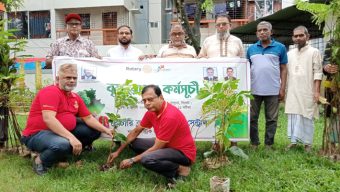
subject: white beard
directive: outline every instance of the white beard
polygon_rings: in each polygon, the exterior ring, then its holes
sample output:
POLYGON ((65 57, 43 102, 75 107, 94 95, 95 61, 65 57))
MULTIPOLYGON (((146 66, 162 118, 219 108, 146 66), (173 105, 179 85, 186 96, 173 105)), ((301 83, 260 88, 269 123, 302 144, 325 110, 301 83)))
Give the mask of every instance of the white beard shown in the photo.
POLYGON ((228 31, 221 32, 217 32, 217 38, 220 40, 224 40, 228 38, 230 34, 230 33, 229 29, 228 31))

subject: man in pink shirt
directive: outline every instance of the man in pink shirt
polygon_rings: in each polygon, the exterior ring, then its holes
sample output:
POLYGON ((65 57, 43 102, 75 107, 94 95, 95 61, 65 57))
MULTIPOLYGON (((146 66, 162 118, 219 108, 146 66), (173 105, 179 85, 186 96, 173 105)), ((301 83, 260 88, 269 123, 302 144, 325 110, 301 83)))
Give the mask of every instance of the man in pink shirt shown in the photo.
POLYGON ((28 118, 26 127, 23 131, 21 141, 31 150, 40 154, 33 160, 33 169, 38 175, 42 175, 46 173, 48 168, 55 163, 63 161, 69 154, 80 155, 84 147, 92 146, 92 142, 100 136, 100 132, 107 134, 112 137, 111 131, 98 122, 90 113, 81 97, 72 91, 77 86, 77 66, 74 64, 62 64, 58 71, 57 84, 46 87, 40 90, 33 101, 28 118), (77 122, 76 117, 80 117, 83 121, 77 122))
POLYGON ((130 144, 131 148, 139 155, 128 159, 123 160, 120 164, 120 168, 124 169, 130 167, 135 163, 139 162, 146 168, 156 172, 166 177, 170 183, 174 184, 177 178, 181 176, 188 176, 190 172, 190 165, 196 160, 196 148, 187 120, 179 109, 164 100, 161 90, 157 85, 148 85, 142 89, 142 100, 146 109, 148 110, 145 114, 139 125, 130 132, 127 137, 127 142, 121 145, 116 152, 112 153, 107 161, 112 162, 117 157, 126 146, 130 144), (153 126, 156 138, 136 138, 145 128, 149 129, 153 126))

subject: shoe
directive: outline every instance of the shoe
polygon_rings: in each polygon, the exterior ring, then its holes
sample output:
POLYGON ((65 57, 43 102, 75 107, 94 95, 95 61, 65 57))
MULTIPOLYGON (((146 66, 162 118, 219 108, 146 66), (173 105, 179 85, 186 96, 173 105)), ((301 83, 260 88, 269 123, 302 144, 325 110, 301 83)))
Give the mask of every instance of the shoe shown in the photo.
POLYGON ((91 145, 86 145, 85 147, 84 145, 83 152, 87 151, 88 152, 92 152, 96 150, 95 147, 94 147, 91 145))
POLYGON ((70 164, 67 162, 58 162, 57 167, 60 168, 67 169, 65 168, 69 167, 70 164))
POLYGON ((255 144, 251 144, 250 147, 253 151, 254 150, 258 149, 258 145, 255 144))
POLYGON ((285 149, 285 151, 290 151, 288 150, 292 149, 296 147, 296 144, 294 143, 292 143, 288 145, 285 149))
POLYGON ((192 169, 188 166, 179 165, 177 172, 178 175, 180 176, 184 176, 185 177, 189 175, 191 170, 192 169))
POLYGON ((265 149, 268 150, 274 150, 272 145, 265 145, 265 149))
POLYGON ((47 173, 47 169, 44 167, 42 163, 36 163, 34 158, 33 163, 33 171, 37 174, 41 176, 47 173))
POLYGON ((305 145, 305 149, 304 147, 305 152, 310 153, 312 149, 313 148, 309 145, 305 145))
POLYGON ((179 175, 178 177, 174 178, 175 177, 169 178, 167 178, 167 188, 169 189, 173 189, 175 188, 177 183, 181 183, 185 181, 184 180, 187 178, 184 176, 179 175))

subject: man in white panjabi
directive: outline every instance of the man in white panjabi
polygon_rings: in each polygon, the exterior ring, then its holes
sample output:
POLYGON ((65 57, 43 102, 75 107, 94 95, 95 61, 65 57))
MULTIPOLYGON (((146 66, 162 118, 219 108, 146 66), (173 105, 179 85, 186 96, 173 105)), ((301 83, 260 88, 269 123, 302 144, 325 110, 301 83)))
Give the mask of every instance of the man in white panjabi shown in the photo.
POLYGON ((164 46, 160 49, 158 54, 157 57, 162 58, 193 58, 197 57, 196 51, 195 51, 194 47, 191 46, 185 43, 185 33, 182 27, 179 23, 177 23, 172 25, 170 33, 169 32, 170 38, 170 42, 169 44, 164 46))
POLYGON ((307 28, 303 26, 299 26, 294 29, 292 38, 297 47, 288 52, 288 67, 287 90, 287 98, 285 104, 285 112, 288 116, 288 137, 292 143, 286 148, 289 149, 296 146, 298 141, 305 145, 305 151, 309 152, 313 141, 314 129, 314 118, 318 118, 319 113, 317 104, 320 94, 320 85, 322 77, 322 58, 319 50, 311 46, 306 42, 309 40, 309 36, 307 28))
POLYGON ((203 43, 201 50, 198 57, 200 58, 205 57, 205 58, 226 57, 244 57, 243 43, 242 42, 239 38, 230 34, 231 24, 231 19, 229 15, 225 14, 219 14, 221 15, 217 15, 215 20, 216 26, 216 34, 213 35, 206 38, 203 43))

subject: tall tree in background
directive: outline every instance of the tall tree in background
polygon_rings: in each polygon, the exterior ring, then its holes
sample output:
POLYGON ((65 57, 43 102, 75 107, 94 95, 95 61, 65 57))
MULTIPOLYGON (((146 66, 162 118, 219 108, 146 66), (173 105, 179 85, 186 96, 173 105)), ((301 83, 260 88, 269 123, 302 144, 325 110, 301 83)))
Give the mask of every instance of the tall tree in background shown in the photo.
POLYGON ((195 0, 196 5, 193 25, 190 25, 189 20, 185 7, 186 3, 185 0, 174 0, 175 6, 177 10, 178 18, 186 32, 188 36, 188 38, 187 42, 194 47, 197 53, 199 53, 200 49, 200 42, 201 38, 200 29, 200 23, 203 10, 209 10, 212 8, 213 4, 212 0, 195 0))
MULTIPOLYGON (((329 37, 331 40, 326 50, 326 55, 330 63, 338 65, 338 69, 340 69, 340 0, 331 0, 327 2, 327 4, 310 3, 299 0, 297 4, 298 9, 310 12, 313 16, 314 22, 320 26, 320 27, 324 25, 324 32, 325 37, 329 37)), ((340 160, 340 72, 338 71, 337 73, 328 75, 327 79, 324 84, 325 86, 325 94, 329 103, 326 107, 325 114, 325 120, 323 140, 322 153, 326 155, 338 160, 340 160)))
POLYGON ((9 12, 13 10, 14 9, 18 9, 21 5, 22 7, 22 1, 24 0, 0 0, 0 4, 1 2, 4 6, 7 12, 9 12))

